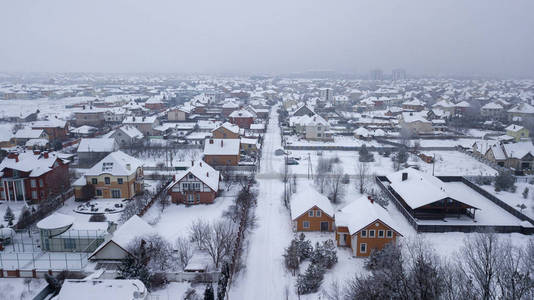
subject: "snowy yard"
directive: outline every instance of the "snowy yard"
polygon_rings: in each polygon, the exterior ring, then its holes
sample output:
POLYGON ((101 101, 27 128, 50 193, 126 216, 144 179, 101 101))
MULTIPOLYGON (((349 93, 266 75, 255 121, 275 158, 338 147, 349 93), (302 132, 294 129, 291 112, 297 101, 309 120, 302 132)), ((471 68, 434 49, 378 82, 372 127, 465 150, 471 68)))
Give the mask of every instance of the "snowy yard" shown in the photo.
POLYGON ((119 213, 123 211, 125 206, 129 201, 122 199, 95 199, 90 201, 79 204, 74 210, 76 213, 89 214, 110 214, 119 213))
MULTIPOLYGON (((418 165, 423 172, 431 173, 434 166, 435 176, 466 176, 483 175, 488 176, 497 175, 498 172, 494 169, 463 153, 455 151, 423 151, 422 153, 436 158, 434 165, 425 163, 418 157, 414 155, 410 155, 407 163, 411 165, 418 165)), ((320 151, 298 150, 292 150, 289 157, 295 157, 300 158, 298 165, 291 165, 289 168, 292 174, 307 175, 310 162, 314 174, 319 158, 339 158, 341 167, 342 165, 345 174, 353 175, 357 174, 357 168, 359 155, 357 151, 320 151)), ((384 157, 376 152, 372 152, 376 161, 368 163, 370 174, 385 175, 394 172, 393 163, 390 157, 384 157)))
POLYGON ((498 198, 517 210, 522 212, 527 216, 534 219, 534 186, 526 182, 516 182, 516 186, 517 188, 515 193, 510 192, 506 191, 495 192, 494 186, 486 185, 480 186, 484 189, 492 193, 498 198), (522 194, 526 187, 530 190, 525 200, 522 194), (523 204, 527 207, 522 210, 517 206, 523 204))
POLYGON ((12 278, 2 278, 0 281, 0 298, 3 300, 28 300, 32 299, 38 293, 47 285, 46 281, 43 279, 34 279, 12 278))

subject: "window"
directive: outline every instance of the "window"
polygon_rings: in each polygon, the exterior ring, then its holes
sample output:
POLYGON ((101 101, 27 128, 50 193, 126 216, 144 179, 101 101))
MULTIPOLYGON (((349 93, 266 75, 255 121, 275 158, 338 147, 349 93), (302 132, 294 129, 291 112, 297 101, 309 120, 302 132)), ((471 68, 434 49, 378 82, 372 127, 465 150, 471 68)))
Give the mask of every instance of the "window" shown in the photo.
POLYGON ((188 189, 188 183, 183 183, 182 185, 182 189, 185 191, 189 190, 188 189))
POLYGON ((367 251, 367 247, 366 243, 361 243, 360 246, 360 252, 362 253, 366 253, 367 251))
POLYGON ((304 221, 303 224, 303 228, 309 228, 310 226, 310 225, 309 221, 304 221))
POLYGON ((192 194, 188 194, 187 202, 189 203, 193 203, 194 201, 194 195, 192 194))
POLYGON ((102 190, 100 189, 96 189, 96 196, 102 196, 102 190))
POLYGON ((118 178, 117 180, 118 184, 123 184, 123 178, 118 178))
POLYGON ((106 177, 104 178, 105 180, 105 184, 110 184, 110 177, 106 177))
POLYGON ((194 183, 194 187, 195 191, 200 191, 200 183, 194 183))
POLYGON ((41 187, 45 186, 44 185, 43 179, 39 179, 39 186, 41 187))
POLYGON ((196 194, 196 201, 199 202, 200 202, 200 194, 196 194))
POLYGON ((37 199, 37 191, 32 191, 31 193, 32 199, 37 199))
POLYGON ((114 189, 111 191, 112 197, 113 198, 119 198, 121 197, 121 193, 120 189, 114 189))
POLYGON ((31 182, 31 186, 32 188, 36 188, 37 187, 37 183, 35 179, 32 179, 31 182))
POLYGON ((99 182, 98 181, 97 178, 92 178, 91 181, 92 184, 95 185, 99 182))
POLYGON ((361 232, 361 236, 362 238, 367 237, 367 230, 362 230, 361 232))
POLYGON ((321 216, 321 212, 322 211, 318 210, 316 212, 316 217, 320 217, 321 216))
POLYGON ((189 177, 188 175, 189 179, 193 179, 194 177, 194 175, 190 174, 189 173, 189 177))
POLYGON ((378 236, 379 238, 383 238, 384 236, 384 230, 378 230, 378 236))
POLYGON ((67 249, 75 249, 76 247, 75 240, 70 238, 66 238, 68 239, 64 239, 64 248, 67 249))
POLYGON ((314 212, 315 211, 311 210, 309 212, 309 217, 313 217, 314 216, 314 212))
POLYGON ((375 230, 369 230, 369 236, 370 238, 374 238, 375 236, 375 230))
POLYGON ((391 238, 393 235, 391 230, 387 230, 386 232, 386 236, 389 238, 391 238))

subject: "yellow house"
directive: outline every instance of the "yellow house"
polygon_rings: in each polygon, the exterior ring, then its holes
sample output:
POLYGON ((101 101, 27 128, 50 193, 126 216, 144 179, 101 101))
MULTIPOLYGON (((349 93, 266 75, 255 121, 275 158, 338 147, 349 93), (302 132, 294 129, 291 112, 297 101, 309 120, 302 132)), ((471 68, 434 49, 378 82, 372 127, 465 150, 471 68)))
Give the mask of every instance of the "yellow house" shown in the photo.
POLYGON ((111 153, 104 158, 90 169, 79 179, 73 184, 75 193, 75 198, 82 200, 86 197, 82 189, 87 185, 94 187, 94 194, 96 198, 122 198, 129 199, 138 194, 142 193, 143 189, 143 169, 141 161, 120 151, 116 151, 111 153))
POLYGON ((512 124, 505 128, 506 132, 506 135, 513 137, 516 142, 518 142, 523 139, 525 139, 529 137, 529 130, 523 127, 523 126, 512 124))

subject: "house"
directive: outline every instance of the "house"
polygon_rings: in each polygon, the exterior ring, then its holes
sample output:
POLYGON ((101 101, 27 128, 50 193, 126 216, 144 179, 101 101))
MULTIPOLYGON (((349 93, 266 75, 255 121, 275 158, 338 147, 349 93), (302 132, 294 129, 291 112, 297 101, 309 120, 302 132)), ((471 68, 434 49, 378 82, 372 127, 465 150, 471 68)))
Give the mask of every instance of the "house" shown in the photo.
POLYGON ((334 209, 329 199, 320 193, 310 184, 308 186, 299 188, 292 198, 290 205, 291 206, 290 211, 294 230, 299 231, 334 231, 334 209))
POLYGON ((232 99, 230 97, 229 99, 225 99, 225 100, 222 106, 222 113, 224 117, 228 117, 231 113, 239 109, 239 104, 232 99))
POLYGON ((49 140, 49 137, 47 133, 42 129, 32 129, 28 127, 25 128, 21 129, 20 129, 13 135, 12 140, 16 145, 25 145, 28 140, 33 139, 44 139, 49 140))
POLYGON ((128 249, 132 242, 139 238, 147 237, 158 233, 155 229, 138 216, 134 215, 118 228, 110 237, 108 236, 104 242, 96 249, 93 252, 88 258, 91 261, 110 263, 119 263, 125 259, 130 255, 128 249))
POLYGON ((315 112, 310 108, 306 105, 303 105, 299 107, 290 115, 293 116, 302 116, 306 115, 311 117, 311 116, 315 115, 315 112))
POLYGON ((64 191, 69 187, 68 166, 69 162, 60 158, 56 152, 46 152, 21 150, 23 151, 9 152, 0 164, 0 200, 7 201, 27 201, 33 203, 37 203, 48 198, 49 196, 56 195, 64 191))
POLYGON ((215 166, 237 166, 239 162, 240 158, 240 139, 218 139, 210 138, 205 140, 204 147, 204 156, 203 160, 210 165, 215 166))
POLYGON ((86 199, 86 195, 84 195, 84 187, 88 185, 94 188, 94 192, 96 198, 124 198, 129 199, 138 194, 142 193, 143 189, 143 169, 141 161, 120 151, 116 151, 109 154, 90 169, 80 178, 73 184, 76 199, 86 199))
POLYGON ((241 150, 249 154, 256 153, 259 151, 260 147, 260 145, 257 139, 255 138, 241 138, 240 140, 241 150))
POLYGON ((119 146, 116 141, 112 138, 82 138, 77 149, 77 153, 79 161, 78 163, 80 167, 90 167, 102 159, 109 154, 119 149, 119 146))
POLYGON ((450 218, 459 218, 463 216, 473 219, 475 218, 475 210, 478 209, 469 197, 466 197, 462 191, 445 184, 441 179, 426 173, 411 168, 407 168, 391 174, 386 177, 388 182, 387 188, 389 192, 395 196, 398 201, 411 216, 418 219, 426 219, 430 220, 450 218))
POLYGON ((363 127, 359 127, 353 131, 354 135, 355 138, 360 139, 367 139, 371 137, 371 132, 365 128, 363 127))
POLYGON ((107 299, 122 300, 144 300, 148 299, 148 291, 145 285, 139 279, 66 279, 62 285, 58 295, 53 299, 62 300, 69 300, 73 299, 80 300, 107 299))
POLYGON ((223 124, 212 131, 212 137, 216 139, 239 139, 239 126, 237 125, 232 124, 228 122, 223 123, 223 124))
POLYGON ((98 130, 97 128, 92 126, 87 125, 83 125, 81 126, 76 128, 72 128, 70 131, 70 132, 73 136, 78 138, 85 137, 93 137, 98 130))
POLYGON ((134 116, 128 116, 123 120, 122 125, 130 125, 138 129, 143 135, 148 136, 152 136, 156 135, 155 127, 159 126, 159 122, 156 116, 140 116, 142 117, 134 116))
POLYGON ((489 102, 481 107, 481 116, 489 118, 497 117, 501 117, 504 113, 504 108, 501 104, 494 102, 489 102))
POLYGON ((102 108, 98 108, 91 105, 82 105, 82 109, 74 112, 74 120, 75 126, 79 127, 80 126, 87 125, 99 128, 103 126, 105 122, 105 118, 104 114, 106 109, 102 108))
POLYGON ((534 117, 534 107, 527 103, 523 102, 513 107, 509 110, 507 112, 509 121, 520 121, 524 118, 534 117))
POLYGON ((433 133, 432 122, 426 119, 426 112, 422 111, 420 112, 404 112, 400 115, 399 124, 403 129, 406 129, 414 133, 418 134, 433 133))
POLYGON ((265 124, 261 123, 254 123, 256 124, 251 124, 250 131, 254 133, 264 133, 265 131, 265 124))
POLYGON ((457 115, 464 114, 468 111, 471 106, 467 101, 462 101, 460 102, 455 104, 455 114, 457 115))
POLYGON ((501 166, 518 170, 532 172, 534 165, 534 146, 529 140, 524 142, 510 143, 502 143, 495 144, 487 150, 484 156, 487 159, 501 166))
POLYGON ((51 142, 56 141, 62 141, 67 139, 68 133, 68 125, 65 120, 55 119, 50 120, 38 121, 31 123, 31 128, 35 130, 43 130, 48 134, 48 138, 51 142))
POLYGON ((143 133, 139 131, 136 127, 130 125, 126 125, 117 129, 110 134, 109 137, 114 139, 121 148, 130 147, 134 145, 138 144, 142 141, 144 137, 143 133))
POLYGON ((513 137, 516 142, 518 142, 521 140, 527 139, 529 136, 529 130, 524 127, 519 125, 512 124, 505 128, 506 134, 507 135, 513 137))
POLYGON ((184 107, 179 107, 181 108, 172 108, 167 111, 167 120, 176 122, 177 121, 186 121, 188 118, 191 112, 190 110, 184 107))
POLYGON ((220 175, 219 171, 215 170, 207 163, 203 161, 194 161, 190 168, 174 176, 174 179, 169 188, 168 193, 171 197, 171 202, 178 204, 180 203, 189 205, 198 204, 209 204, 213 203, 217 195, 219 189, 220 175))
POLYGON ((105 237, 108 233, 108 230, 112 230, 114 226, 107 222, 87 222, 75 221, 75 217, 59 213, 55 213, 38 222, 36 226, 39 230, 40 244, 42 250, 52 252, 92 252, 104 241, 105 237))
POLYGON ((436 102, 432 107, 434 109, 439 109, 443 111, 447 112, 451 115, 454 115, 456 112, 456 105, 450 101, 446 99, 436 102))
POLYGON ((323 118, 319 115, 316 114, 311 117, 307 115, 299 116, 290 118, 290 126, 294 127, 296 132, 304 138, 310 140, 332 140, 332 133, 330 130, 330 124, 323 118))
POLYGON ((254 121, 254 116, 250 111, 243 109, 239 110, 236 110, 231 113, 230 112, 229 119, 230 123, 237 125, 241 128, 244 128, 249 129, 251 125, 254 121))
POLYGON ((401 235, 396 224, 392 219, 387 211, 370 197, 362 196, 344 207, 336 213, 336 218, 335 225, 337 246, 350 248, 353 255, 357 257, 367 257, 375 250, 381 250, 386 245, 391 242, 395 242, 397 238, 401 235))
POLYGON ((144 105, 147 109, 155 111, 159 111, 165 109, 165 104, 163 101, 163 95, 156 95, 158 96, 153 96, 146 101, 144 105))
POLYGON ((420 111, 424 109, 426 104, 425 102, 420 100, 416 98, 414 98, 414 99, 406 101, 402 103, 402 109, 406 111, 420 111))

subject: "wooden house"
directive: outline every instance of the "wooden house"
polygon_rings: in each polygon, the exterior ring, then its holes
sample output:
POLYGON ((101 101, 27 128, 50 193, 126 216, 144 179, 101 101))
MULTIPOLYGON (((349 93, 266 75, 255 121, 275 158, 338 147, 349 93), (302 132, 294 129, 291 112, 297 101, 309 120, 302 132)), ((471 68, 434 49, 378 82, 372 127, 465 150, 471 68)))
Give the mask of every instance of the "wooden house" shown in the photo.
POLYGON ((191 167, 185 171, 183 171, 176 175, 168 190, 172 202, 178 204, 180 203, 189 205, 198 204, 209 204, 213 203, 217 195, 219 189, 220 175, 219 171, 214 169, 204 161, 197 161, 192 163, 191 167))
POLYGON ((299 231, 334 231, 334 210, 330 201, 327 197, 319 193, 313 186, 310 185, 305 187, 300 187, 297 192, 293 196, 291 200, 291 217, 293 224, 294 230, 299 231))

